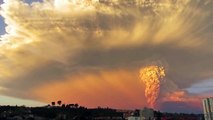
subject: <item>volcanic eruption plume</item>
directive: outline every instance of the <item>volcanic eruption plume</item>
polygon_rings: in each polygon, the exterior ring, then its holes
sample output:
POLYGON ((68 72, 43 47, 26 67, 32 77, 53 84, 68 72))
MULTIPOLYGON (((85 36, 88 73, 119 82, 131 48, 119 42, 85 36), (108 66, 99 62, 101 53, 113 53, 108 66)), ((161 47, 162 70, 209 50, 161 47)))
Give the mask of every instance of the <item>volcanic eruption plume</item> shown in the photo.
POLYGON ((140 77, 143 82, 144 82, 145 86, 145 97, 147 98, 147 102, 149 106, 150 107, 154 107, 159 94, 160 89, 160 85, 162 80, 165 76, 165 71, 163 67, 156 66, 152 65, 154 66, 149 66, 141 69, 140 72, 140 77))

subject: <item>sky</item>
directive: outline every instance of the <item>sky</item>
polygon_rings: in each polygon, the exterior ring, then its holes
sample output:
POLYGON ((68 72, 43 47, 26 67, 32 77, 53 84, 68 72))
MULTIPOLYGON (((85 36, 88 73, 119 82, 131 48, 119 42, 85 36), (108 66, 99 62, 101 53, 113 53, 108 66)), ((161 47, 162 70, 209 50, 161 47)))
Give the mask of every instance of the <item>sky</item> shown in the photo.
POLYGON ((213 0, 161 0, 157 1, 153 0, 134 0, 130 1, 126 0, 63 0, 5 0, 1 3, 0 34, 0 97, 1 99, 0 104, 23 105, 35 106, 47 104, 53 101, 61 100, 65 103, 77 103, 89 107, 95 107, 99 106, 123 109, 129 109, 142 108, 147 106, 147 100, 145 96, 145 84, 141 82, 139 72, 141 68, 152 65, 163 66, 165 69, 165 75, 164 80, 160 86, 160 92, 157 101, 156 108, 163 111, 184 112, 193 112, 197 113, 202 112, 202 106, 201 99, 213 96, 213 40, 213 11, 213 0))

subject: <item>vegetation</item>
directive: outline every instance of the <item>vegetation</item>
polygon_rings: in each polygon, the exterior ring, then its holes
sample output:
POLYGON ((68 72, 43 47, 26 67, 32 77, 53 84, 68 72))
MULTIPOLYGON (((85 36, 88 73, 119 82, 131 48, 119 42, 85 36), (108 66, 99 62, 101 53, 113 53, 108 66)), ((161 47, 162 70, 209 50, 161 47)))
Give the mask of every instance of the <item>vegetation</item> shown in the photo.
MULTIPOLYGON (((39 117, 39 120, 92 120, 96 119, 101 120, 124 120, 125 113, 123 112, 119 112, 115 109, 97 107, 99 108, 89 109, 85 107, 81 106, 77 104, 65 104, 60 100, 56 102, 51 102, 51 105, 49 105, 41 107, 35 107, 15 106, 0 106, 0 120, 13 120, 14 117, 18 116, 22 118, 21 120, 37 120, 39 117)), ((175 113, 163 113, 159 111, 154 111, 154 116, 156 120, 204 120, 203 115, 201 114, 195 114, 175 113)), ((139 116, 139 114, 140 110, 136 110, 132 112, 133 117, 134 116, 139 116)))

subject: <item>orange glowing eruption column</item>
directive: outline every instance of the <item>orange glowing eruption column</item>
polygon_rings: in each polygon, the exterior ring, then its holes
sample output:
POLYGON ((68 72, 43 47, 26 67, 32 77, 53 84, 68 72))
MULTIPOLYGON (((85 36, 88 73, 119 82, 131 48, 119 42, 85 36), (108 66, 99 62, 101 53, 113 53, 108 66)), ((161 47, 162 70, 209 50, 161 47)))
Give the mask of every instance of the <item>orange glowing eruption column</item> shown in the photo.
POLYGON ((143 82, 144 82, 146 88, 145 89, 145 97, 147 98, 147 102, 149 107, 154 108, 160 91, 160 86, 161 82, 165 76, 165 71, 163 67, 155 66, 147 66, 149 67, 142 68, 140 71, 140 77, 142 81, 143 82))

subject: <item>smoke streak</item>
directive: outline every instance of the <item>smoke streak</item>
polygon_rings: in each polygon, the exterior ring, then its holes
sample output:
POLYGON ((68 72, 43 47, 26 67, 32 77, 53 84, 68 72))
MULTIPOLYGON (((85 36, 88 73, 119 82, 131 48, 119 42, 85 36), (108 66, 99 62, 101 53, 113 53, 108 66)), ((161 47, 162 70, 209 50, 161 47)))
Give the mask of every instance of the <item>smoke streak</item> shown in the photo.
POLYGON ((145 83, 145 97, 146 95, 148 105, 153 108, 154 107, 160 91, 160 87, 161 81, 165 75, 165 71, 163 67, 155 66, 147 66, 149 67, 142 68, 140 71, 140 76, 141 80, 145 83))

